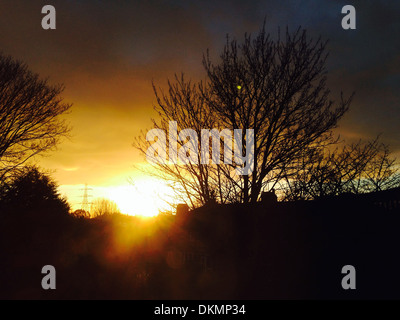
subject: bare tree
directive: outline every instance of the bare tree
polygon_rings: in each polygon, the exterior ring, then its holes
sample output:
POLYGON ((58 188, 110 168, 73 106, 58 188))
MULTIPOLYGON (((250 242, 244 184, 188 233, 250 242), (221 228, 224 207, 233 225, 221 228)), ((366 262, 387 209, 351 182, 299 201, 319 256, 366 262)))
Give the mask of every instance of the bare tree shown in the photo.
POLYGON ((283 199, 288 200, 310 200, 322 197, 350 193, 357 194, 383 190, 400 186, 400 181, 396 161, 390 154, 389 148, 386 145, 379 143, 378 138, 369 142, 364 142, 360 141, 349 145, 344 144, 340 147, 332 148, 322 148, 305 151, 301 159, 287 173, 284 180, 280 182, 281 191, 283 192, 283 199))
MULTIPOLYGON (((199 162, 179 165, 168 162, 156 165, 160 174, 174 183, 176 190, 183 191, 185 195, 204 203, 213 198, 223 202, 256 202, 264 188, 281 180, 289 167, 300 159, 304 150, 317 145, 321 147, 332 143, 332 130, 348 108, 352 97, 345 99, 341 95, 341 100, 336 104, 329 98, 330 92, 326 85, 326 73, 325 64, 327 56, 325 52, 326 43, 319 40, 308 39, 305 31, 300 29, 291 34, 287 31, 283 40, 278 33, 278 39, 274 40, 265 32, 265 25, 254 39, 247 34, 242 45, 228 39, 218 64, 213 64, 208 53, 204 56, 203 62, 208 78, 203 82, 193 84, 184 81, 183 77, 175 77, 175 83, 169 82, 167 93, 154 89, 157 99, 156 110, 162 120, 154 122, 155 127, 167 131, 169 121, 176 121, 178 129, 193 128, 200 138, 202 129, 216 128, 220 132, 224 129, 254 129, 255 138, 254 159, 254 169, 250 175, 235 175, 233 169, 239 165, 235 162, 203 165, 199 162)), ((144 153, 150 144, 143 133, 134 145, 144 153)), ((241 143, 244 155, 247 136, 243 134, 241 143)), ((182 146, 191 141, 180 141, 178 146, 182 146)), ((223 139, 219 137, 222 146, 223 139)))
POLYGON ((40 79, 38 75, 28 70, 26 65, 8 56, 0 55, 0 181, 3 181, 8 173, 35 155, 53 149, 59 141, 60 137, 64 136, 70 131, 64 120, 59 119, 61 115, 68 111, 71 105, 64 102, 60 95, 64 89, 62 85, 52 86, 45 80, 40 79))
POLYGON ((392 156, 388 146, 384 144, 380 144, 377 151, 375 156, 370 160, 366 166, 364 177, 365 182, 363 188, 363 192, 372 192, 385 190, 397 187, 400 187, 400 178, 399 167, 395 157, 392 156))
MULTIPOLYGON (((231 179, 226 178, 230 168, 222 162, 218 165, 201 163, 202 148, 200 144, 191 145, 197 152, 193 162, 183 163, 176 161, 154 161, 157 171, 151 170, 147 172, 167 181, 180 202, 187 202, 192 208, 199 204, 204 204, 211 201, 217 201, 221 203, 232 202, 236 192, 231 179)), ((183 75, 175 77, 175 83, 168 81, 168 93, 164 93, 162 89, 153 88, 157 99, 157 104, 154 108, 160 117, 160 121, 153 120, 154 128, 169 132, 171 123, 177 124, 175 128, 177 132, 186 128, 192 129, 199 138, 203 135, 202 129, 211 128, 218 128, 218 119, 213 116, 207 104, 206 98, 207 90, 202 89, 202 84, 193 83, 185 80, 183 75)), ((146 134, 142 133, 134 142, 135 147, 145 154, 151 143, 146 140, 146 134)), ((193 141, 182 139, 175 139, 176 147, 184 148, 186 143, 194 143, 193 141)), ((162 152, 169 153, 170 136, 166 135, 165 147, 162 152)), ((209 146, 209 152, 212 148, 212 141, 214 132, 210 132, 207 139, 211 139, 209 146)))
POLYGON ((210 82, 211 98, 209 102, 211 109, 227 128, 252 128, 255 132, 255 167, 251 176, 243 176, 242 202, 257 201, 264 186, 275 182, 280 179, 283 170, 300 156, 304 149, 316 143, 320 145, 331 142, 331 130, 336 126, 338 121, 348 109, 352 96, 345 100, 342 95, 341 101, 336 104, 329 98, 330 92, 326 85, 327 78, 325 64, 327 56, 325 49, 327 44, 320 39, 314 40, 307 38, 306 31, 300 28, 291 35, 287 29, 283 40, 279 33, 276 41, 265 32, 265 25, 254 39, 249 35, 245 35, 244 44, 238 44, 237 41, 228 39, 219 63, 214 66, 208 54, 203 60, 210 82))
POLYGON ((91 217, 99 217, 99 216, 116 214, 120 213, 118 206, 115 202, 108 199, 102 198, 97 198, 92 202, 91 207, 90 214, 91 212, 91 217))

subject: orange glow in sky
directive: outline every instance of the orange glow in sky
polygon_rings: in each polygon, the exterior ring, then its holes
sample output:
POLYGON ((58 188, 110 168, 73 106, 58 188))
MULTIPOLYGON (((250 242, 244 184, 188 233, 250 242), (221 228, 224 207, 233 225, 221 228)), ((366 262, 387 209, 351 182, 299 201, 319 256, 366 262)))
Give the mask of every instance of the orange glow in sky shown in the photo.
POLYGON ((171 191, 163 181, 152 178, 143 178, 134 183, 133 185, 129 184, 109 187, 105 190, 109 199, 116 202, 121 212, 125 214, 134 215, 138 215, 148 217, 154 216, 158 214, 160 210, 167 210, 169 206, 165 201, 171 196, 171 191))
MULTIPOLYGON (((167 202, 173 202, 173 197, 172 190, 167 185, 165 181, 144 175, 138 176, 130 183, 126 181, 113 185, 88 185, 88 199, 89 203, 98 198, 104 198, 115 202, 118 206, 120 212, 124 214, 148 217, 156 216, 161 211, 171 210, 171 206, 167 202)), ((84 185, 60 185, 60 193, 67 196, 68 200, 72 207, 72 210, 80 209, 82 204, 82 198, 84 191, 84 185)))

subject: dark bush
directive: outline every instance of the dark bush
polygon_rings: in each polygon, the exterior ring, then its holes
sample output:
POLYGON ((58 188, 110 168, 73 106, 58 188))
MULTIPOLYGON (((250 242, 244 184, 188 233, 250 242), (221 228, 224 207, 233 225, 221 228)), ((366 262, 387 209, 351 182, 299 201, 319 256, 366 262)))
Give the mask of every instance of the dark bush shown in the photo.
POLYGON ((22 169, 11 178, 9 182, 3 184, 0 188, 0 212, 4 214, 10 213, 21 214, 32 212, 37 214, 40 213, 44 215, 51 214, 59 215, 62 214, 68 214, 70 209, 66 199, 62 198, 57 189, 57 185, 47 173, 42 172, 35 166, 29 166, 22 169))

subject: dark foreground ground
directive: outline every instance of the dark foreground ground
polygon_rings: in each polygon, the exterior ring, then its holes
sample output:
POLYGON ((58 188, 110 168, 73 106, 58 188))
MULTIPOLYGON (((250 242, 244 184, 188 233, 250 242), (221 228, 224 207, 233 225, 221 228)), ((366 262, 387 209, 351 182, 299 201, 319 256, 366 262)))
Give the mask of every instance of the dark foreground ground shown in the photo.
POLYGON ((209 206, 197 209, 181 217, 163 216, 148 220, 118 215, 109 216, 88 220, 50 213, 34 212, 0 216, 0 299, 389 299, 400 299, 400 260, 399 256, 400 234, 400 209, 389 210, 362 199, 333 198, 324 201, 247 205, 209 206), (44 276, 41 272, 43 265, 53 265, 56 269, 56 290, 44 290, 40 284, 44 276), (356 290, 343 290, 341 283, 345 275, 340 272, 346 264, 356 268, 356 290))

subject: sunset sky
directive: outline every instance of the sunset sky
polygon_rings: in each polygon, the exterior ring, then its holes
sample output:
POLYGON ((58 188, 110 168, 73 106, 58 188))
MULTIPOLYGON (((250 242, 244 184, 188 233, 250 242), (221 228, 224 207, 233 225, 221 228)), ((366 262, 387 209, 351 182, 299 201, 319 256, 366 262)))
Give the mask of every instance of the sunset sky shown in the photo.
POLYGON ((124 194, 142 192, 140 199, 147 197, 151 202, 151 190, 158 183, 152 183, 132 166, 147 164, 132 146, 135 137, 143 130, 150 129, 155 99, 152 89, 152 81, 161 86, 176 73, 184 72, 188 78, 201 79, 205 77, 201 61, 203 54, 208 48, 214 58, 222 50, 227 33, 240 40, 245 32, 256 33, 266 17, 267 30, 275 37, 279 26, 293 30, 301 25, 313 36, 329 40, 328 74, 332 97, 338 98, 342 89, 345 95, 356 94, 350 110, 342 120, 338 131, 345 139, 373 138, 382 132, 382 141, 390 145, 394 153, 400 157, 400 39, 400 1, 270 1, 266 0, 246 1, 171 1, 115 1, 85 0, 42 1, 0 0, 0 50, 27 63, 30 69, 49 79, 50 83, 64 83, 66 88, 63 95, 66 101, 73 103, 71 113, 66 116, 73 128, 71 140, 64 140, 58 151, 38 160, 41 167, 55 171, 53 175, 75 209, 79 206, 82 185, 86 183, 92 188, 92 198, 107 196, 117 201, 124 194), (341 7, 351 3, 357 11, 357 30, 343 30, 341 26, 341 7), (41 26, 41 8, 48 3, 57 9, 57 30, 43 30, 41 26), (136 182, 133 187, 129 187, 128 178, 136 182))

